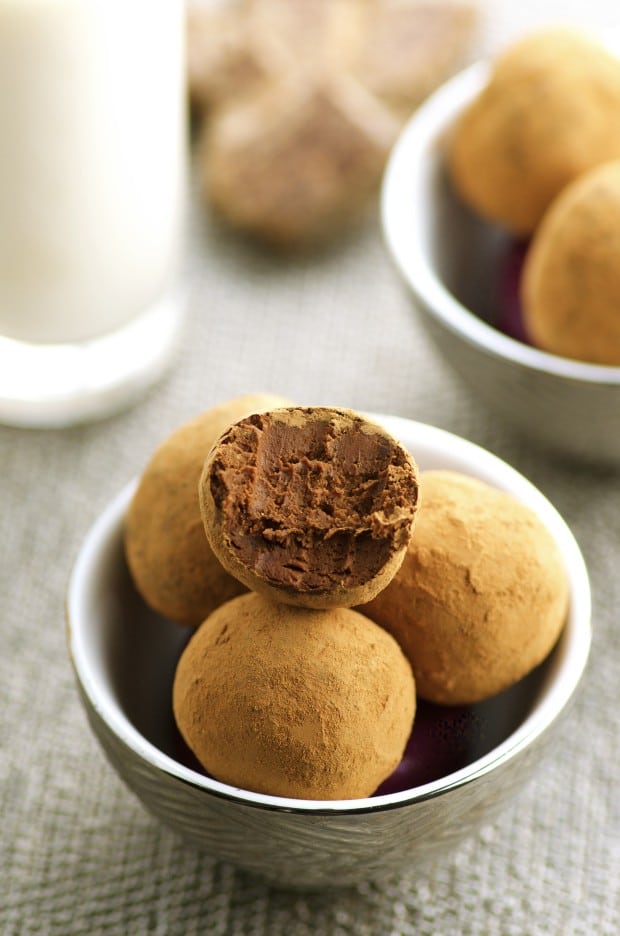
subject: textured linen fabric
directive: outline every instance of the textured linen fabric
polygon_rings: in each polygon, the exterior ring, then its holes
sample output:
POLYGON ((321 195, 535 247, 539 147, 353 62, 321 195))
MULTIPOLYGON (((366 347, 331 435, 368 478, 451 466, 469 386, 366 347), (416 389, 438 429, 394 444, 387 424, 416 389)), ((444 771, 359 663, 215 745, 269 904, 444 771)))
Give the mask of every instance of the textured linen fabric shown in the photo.
MULTIPOLYGON (((300 260, 274 258, 219 227, 197 210, 188 257, 189 319, 181 355, 170 375, 139 404, 105 421, 53 432, 0 427, 0 811, 0 934, 96 934, 208 934, 212 936, 453 936, 549 936, 611 936, 620 932, 620 638, 620 469, 572 463, 533 447, 479 403, 444 364, 426 338, 383 247, 376 211, 365 227, 325 253, 300 260), (157 443, 182 422, 214 403, 255 390, 276 391, 301 402, 333 404, 405 416, 446 428, 487 447, 528 476, 554 503, 574 531, 589 566, 594 598, 594 638, 590 664, 553 756, 503 815, 422 877, 408 874, 335 892, 305 895, 282 891, 186 846, 148 814, 111 769, 85 723, 66 649, 63 605, 68 575, 82 538, 103 507, 145 463, 157 443)), ((538 21, 581 13, 584 3, 488 3, 484 42, 488 51, 538 21)), ((583 14, 590 25, 613 26, 616 4, 589 2, 583 14)))

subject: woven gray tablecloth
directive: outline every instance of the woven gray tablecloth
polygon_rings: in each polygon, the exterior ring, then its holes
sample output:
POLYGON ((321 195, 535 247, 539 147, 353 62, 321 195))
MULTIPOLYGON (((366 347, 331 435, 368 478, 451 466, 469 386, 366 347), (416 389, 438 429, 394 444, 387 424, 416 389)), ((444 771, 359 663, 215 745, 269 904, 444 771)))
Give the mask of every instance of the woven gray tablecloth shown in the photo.
MULTIPOLYGON (((57 431, 0 429, 0 806, 0 934, 211 934, 215 936, 363 936, 454 934, 546 934, 596 936, 620 933, 620 642, 620 471, 570 463, 535 449, 480 405, 443 364, 426 338, 384 250, 376 217, 362 230, 324 255, 297 261, 272 258, 215 226, 200 210, 191 237, 188 278, 191 286, 189 320, 181 357, 172 373, 142 403, 98 424, 57 431), (83 536, 104 505, 143 466, 157 443, 180 423, 218 401, 256 390, 270 390, 303 402, 336 404, 415 418, 451 430, 489 448, 527 475, 552 500, 574 530, 589 566, 594 596, 594 639, 591 660, 578 700, 564 726, 556 753, 503 816, 422 878, 406 875, 333 893, 303 896, 280 891, 193 850, 149 816, 108 765, 87 726, 66 652, 63 602, 68 575, 83 536)), ((534 22, 582 9, 592 25, 613 26, 615 2, 489 3, 484 40, 489 50, 534 22)))

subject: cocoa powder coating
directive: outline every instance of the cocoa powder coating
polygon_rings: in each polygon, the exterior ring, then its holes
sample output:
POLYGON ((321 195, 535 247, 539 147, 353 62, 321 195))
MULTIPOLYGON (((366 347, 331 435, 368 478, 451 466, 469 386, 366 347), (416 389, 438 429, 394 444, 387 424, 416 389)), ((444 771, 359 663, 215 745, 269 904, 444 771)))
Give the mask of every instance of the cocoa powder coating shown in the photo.
POLYGON ((417 503, 417 470, 411 457, 394 438, 377 425, 346 409, 292 407, 254 415, 231 426, 213 448, 205 465, 199 488, 206 535, 223 565, 249 587, 283 601, 317 607, 350 606, 368 599, 387 583, 401 563, 412 532, 417 503))
POLYGON ((487 698, 515 683, 545 659, 554 646, 565 622, 568 605, 568 580, 561 555, 553 537, 534 512, 508 494, 475 479, 451 471, 425 471, 420 476, 420 508, 414 536, 402 566, 394 581, 362 611, 394 635, 411 663, 419 696, 432 702, 448 704, 468 704, 487 698))
POLYGON ((276 603, 250 592, 222 605, 195 632, 179 660, 173 687, 173 710, 180 732, 206 771, 218 780, 251 791, 286 797, 328 800, 356 798, 370 796, 400 763, 415 714, 415 687, 410 667, 394 638, 367 618, 352 609, 309 610, 276 603))
POLYGON ((451 179, 459 195, 477 214, 523 238, 534 232, 550 204, 566 185, 588 170, 607 161, 620 158, 620 59, 606 47, 579 30, 552 26, 537 31, 514 42, 496 58, 487 84, 458 120, 448 145, 447 162, 451 179))
POLYGON ((243 586, 225 571, 214 555, 205 537, 201 518, 197 487, 204 461, 213 443, 230 423, 250 413, 291 402, 275 395, 257 393, 229 400, 202 413, 173 432, 158 447, 145 467, 127 512, 125 528, 125 549, 128 565, 135 585, 147 604, 159 613, 178 623, 196 626, 219 604, 243 591, 243 586))
POLYGON ((620 367, 620 187, 620 159, 586 172, 564 189, 547 211, 532 240, 526 256, 521 284, 521 296, 524 326, 533 343, 546 351, 581 361, 620 367))

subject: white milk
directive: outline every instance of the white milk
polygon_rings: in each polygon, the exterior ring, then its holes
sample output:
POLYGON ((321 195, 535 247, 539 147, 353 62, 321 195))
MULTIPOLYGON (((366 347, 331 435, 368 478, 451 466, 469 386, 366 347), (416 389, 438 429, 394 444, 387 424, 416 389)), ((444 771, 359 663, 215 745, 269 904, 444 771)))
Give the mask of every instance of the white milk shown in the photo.
POLYGON ((174 274, 179 254, 185 171, 184 30, 184 0, 0 0, 0 335, 29 342, 73 342, 110 332, 144 311, 163 293, 174 274))

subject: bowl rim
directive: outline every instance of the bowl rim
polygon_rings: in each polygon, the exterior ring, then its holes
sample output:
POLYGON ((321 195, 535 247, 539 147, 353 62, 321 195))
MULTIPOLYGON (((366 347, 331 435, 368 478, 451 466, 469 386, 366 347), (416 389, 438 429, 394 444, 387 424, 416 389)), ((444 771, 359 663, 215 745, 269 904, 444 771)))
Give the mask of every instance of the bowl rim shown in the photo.
POLYGON ((89 652, 86 636, 88 624, 82 611, 83 592, 94 575, 101 552, 121 535, 125 512, 137 483, 136 479, 127 484, 107 505, 85 535, 69 576, 65 608, 68 651, 78 686, 84 699, 113 735, 137 756, 164 774, 197 790, 244 806, 286 813, 325 815, 334 814, 343 815, 380 812, 425 801, 469 784, 515 756, 534 742, 560 715, 574 695, 588 662, 591 640, 591 591, 586 565, 576 540, 562 517, 542 493, 515 469, 486 449, 440 428, 405 418, 367 413, 399 438, 402 434, 417 437, 421 448, 447 452, 464 464, 483 466, 475 475, 514 493, 535 509, 550 529, 564 556, 571 588, 570 613, 564 629, 566 645, 561 664, 561 675, 544 691, 544 697, 513 732, 491 751, 465 767, 438 779, 408 790, 353 800, 306 800, 255 793, 223 783, 191 769, 163 752, 139 732, 116 703, 110 690, 99 677, 89 652))
POLYGON ((394 263, 418 300, 435 319, 463 340, 497 358, 518 364, 530 370, 586 384, 620 386, 620 366, 598 364, 566 358, 528 345, 503 333, 474 314, 449 291, 437 275, 429 259, 419 206, 425 203, 420 193, 428 190, 431 170, 441 156, 442 143, 460 112, 472 102, 488 81, 491 71, 490 63, 483 60, 474 63, 453 76, 427 98, 405 125, 391 151, 382 178, 380 197, 380 219, 384 240, 394 263), (408 206, 416 206, 417 210, 409 210, 408 206))

